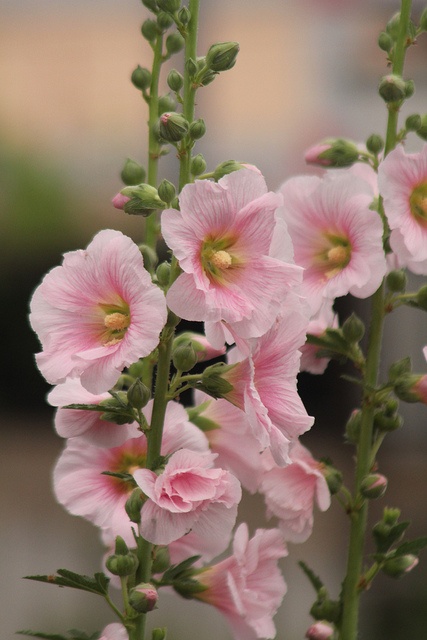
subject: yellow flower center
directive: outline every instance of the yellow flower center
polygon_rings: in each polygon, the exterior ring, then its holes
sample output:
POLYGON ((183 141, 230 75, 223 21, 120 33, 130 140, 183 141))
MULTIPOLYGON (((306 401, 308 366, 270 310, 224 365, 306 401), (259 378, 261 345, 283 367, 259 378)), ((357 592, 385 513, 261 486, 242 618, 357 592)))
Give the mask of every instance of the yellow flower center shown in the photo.
POLYGON ((424 227, 427 227, 427 182, 425 182, 416 187, 411 194, 410 199, 410 206, 411 212, 413 216, 417 223, 424 227))
POLYGON ((109 314, 104 317, 104 324, 107 329, 121 331, 125 330, 129 325, 129 315, 118 312, 114 312, 109 314))
POLYGON ((130 324, 131 320, 128 306, 124 303, 117 305, 100 305, 103 314, 102 318, 103 326, 104 327, 100 335, 100 340, 103 346, 111 346, 116 344, 123 339, 130 324))
POLYGON ((351 258, 351 247, 350 243, 346 237, 337 235, 332 233, 325 233, 324 236, 327 241, 327 245, 316 257, 316 262, 318 266, 323 273, 326 279, 331 279, 347 266, 351 258))
POLYGON ((201 260, 204 271, 208 278, 214 281, 222 283, 227 281, 225 273, 228 269, 232 270, 235 267, 241 265, 241 260, 232 250, 237 238, 231 236, 221 236, 219 237, 206 237, 201 248, 201 260))
POLYGON ((228 269, 232 263, 232 259, 229 253, 223 250, 221 250, 216 252, 212 255, 210 259, 210 263, 215 267, 222 270, 228 269))

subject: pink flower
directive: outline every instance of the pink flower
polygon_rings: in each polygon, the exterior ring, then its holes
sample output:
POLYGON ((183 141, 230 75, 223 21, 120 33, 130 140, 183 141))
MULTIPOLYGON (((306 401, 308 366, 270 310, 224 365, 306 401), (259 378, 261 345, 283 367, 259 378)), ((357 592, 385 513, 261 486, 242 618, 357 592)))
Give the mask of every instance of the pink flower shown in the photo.
POLYGON ((32 298, 30 320, 42 343, 43 351, 36 356, 37 364, 48 382, 55 384, 63 382, 66 377, 80 377, 82 385, 91 393, 98 394, 105 392, 114 385, 124 367, 149 354, 158 345, 159 335, 166 321, 166 304, 162 291, 152 283, 149 274, 144 268, 141 253, 132 240, 118 231, 104 230, 97 234, 86 250, 73 251, 64 255, 63 265, 50 271, 36 290, 32 298))
POLYGON ((204 362, 217 357, 224 355, 226 350, 225 346, 218 349, 214 348, 208 340, 205 335, 193 332, 185 332, 177 336, 174 343, 177 347, 179 344, 191 342, 192 345, 197 355, 198 362, 204 362))
POLYGON ((164 211, 162 215, 162 231, 166 242, 178 259, 183 272, 168 291, 167 298, 168 306, 179 316, 188 320, 206 321, 207 325, 207 338, 215 348, 220 348, 224 342, 224 335, 221 331, 222 323, 228 323, 236 334, 246 338, 259 336, 266 332, 272 324, 285 294, 298 283, 301 277, 300 269, 292 264, 287 264, 269 255, 270 248, 275 228, 275 212, 281 203, 281 197, 268 191, 263 177, 251 169, 243 169, 224 176, 217 184, 204 179, 185 186, 180 195, 180 212, 173 209, 164 211))
POLYGON ((55 387, 48 395, 48 401, 51 405, 59 407, 55 416, 55 425, 57 433, 62 437, 67 438, 79 437, 89 444, 100 447, 112 447, 119 446, 132 437, 140 437, 141 433, 136 422, 132 424, 119 425, 101 419, 101 413, 96 411, 67 409, 62 407, 71 404, 98 404, 105 399, 111 399, 111 395, 107 393, 96 395, 92 394, 82 387, 79 378, 68 378, 64 383, 55 387))
POLYGON ((107 625, 101 633, 99 640, 128 640, 128 634, 125 628, 122 624, 118 623, 112 623, 107 625))
POLYGON ((331 143, 318 143, 309 148, 305 153, 304 158, 307 164, 314 164, 322 166, 329 166, 332 164, 332 160, 322 156, 323 153, 331 150, 331 143))
POLYGON ((274 638, 277 633, 272 619, 281 603, 287 588, 277 564, 278 560, 288 554, 280 532, 276 529, 258 529, 252 539, 249 539, 247 524, 243 523, 236 530, 233 546, 233 555, 207 569, 197 576, 198 581, 208 588, 193 597, 215 606, 223 613, 231 627, 235 640, 255 640, 255 638, 274 638))
POLYGON ((284 198, 283 212, 294 246, 295 263, 305 268, 301 293, 306 296, 313 314, 317 313, 325 299, 330 299, 350 293, 357 297, 364 298, 370 296, 378 289, 386 272, 386 265, 382 242, 383 226, 379 215, 369 209, 373 196, 370 184, 346 171, 341 175, 327 176, 322 179, 313 176, 292 178, 283 184, 280 190, 284 198))
POLYGON ((130 197, 125 195, 120 192, 119 191, 112 199, 112 203, 114 207, 120 210, 124 210, 124 205, 131 199, 130 197))
MULTIPOLYGON (((330 493, 319 463, 311 456, 310 452, 297 441, 293 445, 290 452, 291 463, 285 468, 281 468, 271 465, 270 469, 265 472, 261 481, 259 491, 264 494, 268 517, 275 516, 279 519, 279 528, 283 533, 285 540, 296 543, 304 542, 311 535, 313 524, 313 511, 315 498, 320 511, 326 511, 330 505, 330 493)), ((268 460, 264 458, 267 462, 266 467, 268 469, 268 460)))
POLYGON ((333 627, 327 622, 322 621, 318 621, 311 625, 308 630, 305 637, 309 640, 328 640, 333 637, 334 631, 333 627))
MULTIPOLYGON (((145 436, 141 432, 138 437, 133 437, 119 446, 107 449, 90 446, 81 438, 70 439, 54 470, 54 488, 57 499, 73 514, 82 516, 96 525, 110 529, 111 536, 120 535, 125 538, 130 529, 130 523, 124 507, 132 489, 131 483, 108 475, 103 475, 104 471, 132 474, 135 469, 145 466, 147 449, 145 436)), ((177 403, 171 402, 167 404, 161 454, 168 455, 183 447, 199 451, 208 451, 208 443, 202 432, 189 422, 185 409, 177 403)), ((142 410, 148 422, 150 422, 153 400, 142 410)))
MULTIPOLYGON (((322 336, 327 328, 338 328, 338 319, 332 308, 332 301, 325 301, 318 313, 309 322, 307 330, 307 334, 311 334, 315 336, 322 336)), ((317 354, 320 348, 315 345, 306 343, 301 347, 301 371, 307 371, 313 374, 323 374, 331 358, 322 357, 318 359, 317 354)))
POLYGON ((156 544, 168 544, 181 537, 191 530, 198 535, 204 535, 213 540, 217 540, 219 548, 223 548, 223 540, 229 536, 237 515, 237 505, 241 498, 241 490, 239 481, 228 472, 214 467, 215 454, 194 452, 188 449, 180 449, 170 457, 162 474, 158 475, 147 469, 136 469, 133 474, 137 483, 148 498, 142 509, 140 531, 144 538, 156 544))
POLYGON ((419 154, 406 154, 401 144, 389 153, 379 167, 378 178, 380 192, 383 197, 384 208, 391 230, 390 244, 393 250, 397 255, 402 264, 418 274, 427 274, 427 143, 419 154))

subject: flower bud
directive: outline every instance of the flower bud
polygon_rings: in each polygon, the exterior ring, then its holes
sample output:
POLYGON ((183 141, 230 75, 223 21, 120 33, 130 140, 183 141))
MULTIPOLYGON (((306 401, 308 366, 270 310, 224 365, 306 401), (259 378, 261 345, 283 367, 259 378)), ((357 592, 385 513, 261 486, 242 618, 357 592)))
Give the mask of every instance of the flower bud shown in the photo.
POLYGON ((154 20, 148 19, 144 21, 141 27, 141 31, 142 35, 146 40, 150 42, 156 39, 159 34, 159 29, 157 24, 154 20))
POLYGON ((328 139, 308 149, 305 155, 305 159, 308 164, 313 164, 321 166, 327 166, 332 168, 347 167, 355 163, 358 159, 359 155, 359 151, 355 144, 349 140, 340 138, 328 139))
POLYGON ((137 410, 141 409, 146 406, 151 397, 151 392, 149 388, 142 382, 140 378, 137 378, 133 384, 129 388, 127 392, 127 399, 130 405, 137 410))
POLYGON ((131 521, 137 524, 139 524, 141 520, 141 511, 143 504, 145 500, 145 496, 139 487, 135 487, 128 498, 125 504, 125 509, 128 516, 131 521))
POLYGON ((168 628, 165 627, 161 628, 157 628, 153 629, 152 634, 152 640, 165 640, 166 638, 167 629, 168 628))
POLYGON ((129 550, 127 545, 123 538, 120 536, 116 536, 115 543, 115 554, 118 555, 127 555, 129 554, 129 550))
POLYGON ((310 614, 317 620, 325 620, 330 622, 334 622, 338 620, 341 612, 340 609, 341 609, 340 604, 336 601, 331 600, 326 597, 317 600, 313 605, 310 610, 310 614))
POLYGON ((191 18, 191 14, 189 10, 186 6, 183 6, 178 12, 178 19, 183 26, 187 25, 191 18))
POLYGON ((167 77, 167 83, 169 87, 172 91, 176 92, 180 91, 183 86, 184 81, 182 76, 177 70, 173 69, 169 72, 169 73, 167 77))
POLYGON ((205 369, 202 375, 201 386, 208 394, 216 398, 223 397, 234 389, 233 385, 227 380, 223 378, 221 374, 225 374, 237 365, 225 365, 221 363, 210 366, 205 369))
POLYGON ((427 310, 427 285, 423 285, 418 291, 415 299, 417 304, 421 309, 426 310, 427 310))
POLYGON ((406 97, 406 84, 402 77, 394 74, 390 74, 383 77, 380 82, 378 87, 379 93, 385 102, 394 102, 402 100, 406 97))
POLYGON ((427 6, 423 11, 420 18, 419 26, 422 31, 427 31, 427 6))
POLYGON ((356 343, 360 341, 364 335, 365 329, 363 322, 353 312, 350 317, 346 319, 342 326, 342 332, 344 337, 348 342, 352 343, 356 343))
POLYGON ((135 610, 141 613, 146 613, 151 611, 156 608, 158 597, 157 589, 150 583, 140 583, 131 590, 129 594, 129 603, 135 610))
POLYGON ((378 40, 378 44, 380 48, 384 51, 389 52, 393 45, 393 41, 390 35, 386 32, 381 32, 379 35, 378 40))
POLYGON ((150 86, 151 82, 151 74, 149 70, 138 65, 132 73, 131 77, 131 81, 135 87, 143 91, 147 90, 150 86))
POLYGON ((225 71, 231 69, 235 64, 238 52, 239 52, 239 44, 236 42, 225 42, 223 43, 217 43, 211 46, 208 51, 206 57, 206 65, 211 71, 218 72, 225 71))
POLYGON ((169 94, 165 94, 159 98, 158 108, 158 112, 159 118, 163 113, 167 112, 172 111, 176 108, 176 103, 173 97, 169 94))
POLYGON ((386 26, 386 30, 389 34, 393 40, 396 40, 398 36, 399 31, 400 19, 400 12, 396 12, 389 21, 386 26))
POLYGON ((405 82, 405 97, 408 98, 409 98, 414 94, 415 90, 415 84, 413 80, 411 79, 405 82))
POLYGON ((169 35, 166 39, 166 44, 165 42, 167 54, 170 56, 182 50, 184 46, 185 42, 183 36, 178 32, 174 32, 169 35))
POLYGON ((328 640, 333 637, 334 631, 333 627, 326 621, 318 621, 310 626, 306 633, 305 637, 309 640, 328 640))
POLYGON ((120 192, 114 196, 111 201, 113 205, 116 209, 123 210, 126 203, 130 201, 132 199, 128 196, 123 195, 120 192))
POLYGON ((384 475, 375 473, 367 475, 362 481, 360 488, 362 494, 365 498, 372 499, 380 498, 384 495, 387 488, 388 480, 384 475))
POLYGON ((224 355, 226 351, 225 347, 217 349, 212 346, 204 335, 193 332, 186 332, 181 334, 180 334, 175 338, 174 345, 176 348, 178 345, 191 343, 197 355, 197 361, 202 362, 224 355))
POLYGON ((157 24, 161 31, 166 31, 174 22, 173 17, 168 13, 164 11, 160 11, 157 15, 157 24))
POLYGON ((398 361, 397 361, 390 366, 388 374, 389 380, 394 383, 397 380, 402 376, 410 373, 412 368, 411 361, 410 357, 406 357, 398 361))
POLYGON ((157 3, 156 0, 142 0, 142 4, 145 6, 150 10, 155 13, 157 13, 158 9, 157 3))
POLYGON ((323 463, 321 470, 324 477, 328 486, 331 495, 337 494, 342 485, 343 481, 343 477, 341 472, 330 464, 323 463))
POLYGON ((421 116, 421 126, 416 132, 418 136, 424 140, 427 140, 427 114, 425 114, 421 116))
POLYGON ((130 214, 148 216, 155 210, 165 208, 165 203, 160 199, 156 187, 143 183, 133 187, 125 187, 121 192, 123 195, 130 196, 130 200, 124 205, 124 211, 130 214))
POLYGON ((163 139, 169 142, 177 142, 183 139, 187 135, 189 127, 188 122, 182 114, 174 112, 170 112, 168 113, 163 113, 160 119, 160 134, 163 139))
POLYGON ((386 284, 388 288, 391 292, 401 292, 405 291, 407 282, 407 277, 405 271, 402 269, 398 270, 392 271, 386 276, 386 284))
POLYGON ((159 196, 164 203, 170 204, 173 199, 175 198, 176 192, 175 186, 169 181, 165 179, 163 179, 158 188, 158 192, 159 196))
POLYGON ((197 355, 191 343, 192 342, 180 345, 174 349, 172 356, 172 360, 174 365, 177 370, 182 371, 190 371, 194 367, 198 360, 197 355))
POLYGON ((204 136, 206 132, 206 126, 204 120, 201 118, 194 121, 190 124, 189 131, 190 136, 193 140, 197 140, 204 136))
POLYGON ((376 134, 371 134, 373 135, 369 136, 366 142, 366 146, 368 151, 376 155, 377 155, 383 150, 384 146, 384 140, 380 135, 376 134))
POLYGON ((191 174, 194 176, 198 176, 202 174, 206 171, 206 162, 202 154, 198 154, 192 158, 190 168, 191 174))
POLYGON ((411 571, 418 564, 419 560, 416 555, 410 554, 390 558, 386 561, 382 567, 382 571, 387 575, 394 578, 398 578, 411 571))
POLYGON ((179 9, 181 5, 181 0, 157 0, 157 4, 160 9, 167 12, 174 13, 179 10, 179 9))
POLYGON ((168 569, 170 565, 170 556, 169 552, 168 547, 164 546, 155 547, 153 555, 152 572, 154 574, 162 573, 168 569))
POLYGON ((169 284, 171 267, 169 263, 165 262, 163 262, 157 267, 156 272, 157 280, 161 287, 167 286, 169 284))
POLYGON ((106 566, 109 571, 114 575, 122 577, 128 576, 133 574, 136 570, 139 564, 137 557, 133 553, 129 553, 126 555, 115 554, 108 557, 106 561, 106 566))
POLYGON ((194 78, 196 75, 198 70, 196 61, 191 58, 190 58, 186 61, 185 66, 186 70, 190 78, 194 78))
POLYGON ((385 432, 389 432, 394 431, 400 428, 403 424, 403 418, 396 413, 391 414, 387 415, 386 411, 381 411, 376 413, 374 417, 374 422, 375 428, 381 431, 385 432))
POLYGON ((416 132, 420 129, 422 124, 421 117, 419 114, 412 114, 406 118, 405 125, 407 131, 412 131, 416 132))
POLYGON ((407 374, 397 379, 395 383, 394 390, 397 397, 402 400, 409 403, 421 402, 427 404, 427 375, 407 374))
POLYGON ((352 412, 347 422, 345 430, 345 434, 348 441, 357 444, 359 441, 361 426, 361 419, 362 415, 360 409, 356 409, 352 411, 352 412))
POLYGON ((224 176, 238 170, 242 169, 244 166, 243 164, 234 160, 229 160, 223 162, 216 167, 213 173, 214 180, 217 181, 224 176))
POLYGON ((128 158, 125 163, 120 175, 122 180, 125 185, 137 185, 143 182, 145 178, 146 173, 143 167, 138 163, 132 159, 128 158))

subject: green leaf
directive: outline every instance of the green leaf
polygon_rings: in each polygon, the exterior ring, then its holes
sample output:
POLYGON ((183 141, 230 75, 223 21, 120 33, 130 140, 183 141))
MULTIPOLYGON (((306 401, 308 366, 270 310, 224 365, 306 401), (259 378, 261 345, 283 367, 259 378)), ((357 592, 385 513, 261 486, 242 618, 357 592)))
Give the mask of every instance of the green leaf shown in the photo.
POLYGON ((183 574, 196 562, 200 559, 201 555, 197 555, 191 557, 176 565, 172 565, 163 575, 162 582, 169 583, 173 581, 177 578, 183 574))
POLYGON ((395 555, 398 556, 409 554, 413 554, 418 555, 419 552, 427 546, 427 537, 422 537, 403 543, 397 547, 395 551, 395 555))
POLYGON ((109 578, 102 573, 97 573, 93 577, 78 574, 65 569, 60 569, 56 571, 58 575, 47 575, 25 576, 26 579, 43 582, 49 584, 54 584, 60 586, 64 586, 78 589, 104 596, 108 591, 109 578))
MULTIPOLYGON (((92 411, 105 412, 106 410, 105 406, 100 405, 96 404, 86 404, 72 403, 74 404, 65 405, 63 408, 67 409, 82 410, 92 411)), ((114 409, 112 409, 108 408, 109 411, 114 409)))
POLYGON ((302 561, 297 562, 309 580, 316 592, 317 593, 324 588, 324 585, 319 576, 318 577, 306 563, 302 561))

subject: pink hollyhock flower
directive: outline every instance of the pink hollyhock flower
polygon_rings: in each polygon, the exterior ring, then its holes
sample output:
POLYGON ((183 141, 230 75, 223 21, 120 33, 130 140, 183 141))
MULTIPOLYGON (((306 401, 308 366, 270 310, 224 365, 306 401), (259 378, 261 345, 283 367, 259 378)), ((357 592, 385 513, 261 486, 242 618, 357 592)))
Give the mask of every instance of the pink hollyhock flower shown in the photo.
POLYGON ((101 633, 99 640, 128 640, 128 634, 126 628, 122 624, 118 623, 112 623, 107 625, 101 633))
POLYGON ((241 169, 225 176, 216 183, 206 180, 197 181, 184 187, 180 195, 180 212, 173 209, 164 211, 162 215, 162 231, 166 242, 178 259, 183 272, 168 291, 167 298, 168 305, 174 313, 188 320, 206 321, 207 339, 218 349, 224 344, 223 322, 229 324, 235 333, 245 338, 264 334, 272 324, 285 294, 301 280, 300 268, 271 257, 269 253, 275 228, 275 212, 281 203, 281 197, 268 191, 263 176, 249 169, 241 169))
POLYGON ((254 436, 247 416, 243 411, 232 405, 225 399, 215 400, 200 391, 196 391, 195 397, 197 404, 195 408, 189 410, 190 420, 202 428, 209 442, 211 450, 218 455, 214 465, 228 470, 232 472, 249 492, 254 493, 257 489, 262 469, 260 465, 260 448, 259 443, 254 436))
MULTIPOLYGON (((338 318, 332 308, 332 301, 326 301, 322 306, 318 313, 310 321, 307 330, 307 334, 311 334, 317 336, 322 336, 327 328, 338 328, 338 318)), ((323 374, 331 358, 322 357, 318 359, 317 354, 320 348, 315 345, 307 343, 301 347, 301 371, 307 371, 313 374, 323 374)))
POLYGON ((259 490, 264 496, 267 508, 267 517, 276 516, 279 520, 279 528, 283 533, 285 540, 296 543, 304 542, 311 535, 313 524, 313 511, 315 499, 320 510, 324 511, 328 509, 331 501, 329 489, 321 470, 321 464, 314 459, 306 448, 296 441, 290 451, 291 462, 285 469, 273 466, 269 469, 268 459, 264 458, 267 468, 261 480, 259 490))
POLYGON ((198 599, 214 606, 224 615, 231 627, 235 640, 254 640, 258 638, 274 638, 276 634, 273 618, 282 601, 287 589, 277 564, 278 560, 288 554, 280 532, 276 529, 258 529, 252 539, 249 539, 247 524, 243 523, 236 530, 233 546, 233 555, 205 570, 197 576, 197 580, 208 589, 194 595, 198 599))
POLYGON ((98 404, 105 399, 111 399, 111 395, 107 393, 96 395, 90 393, 82 386, 78 378, 68 378, 64 383, 55 387, 48 395, 48 401, 51 405, 59 407, 55 416, 55 427, 59 436, 66 438, 78 437, 92 445, 102 447, 112 447, 119 446, 132 437, 140 437, 141 433, 136 422, 132 424, 119 425, 101 419, 101 413, 96 411, 67 409, 62 407, 72 404, 98 404))
POLYGON ((148 499, 143 506, 141 515, 140 532, 145 539, 156 544, 169 544, 191 531, 218 541, 219 548, 223 546, 223 539, 228 537, 235 522, 238 504, 241 498, 241 490, 239 481, 228 472, 214 467, 215 454, 195 452, 188 449, 179 449, 169 459, 163 472, 159 475, 147 469, 136 469, 133 474, 135 480, 148 499))
MULTIPOLYGON (((300 353, 298 349, 305 341, 308 321, 300 308, 290 306, 283 309, 281 315, 277 317, 274 326, 262 337, 248 341, 250 351, 249 356, 239 362, 222 376, 234 386, 233 390, 223 396, 229 401, 247 414, 254 436, 258 440, 261 450, 269 447, 278 465, 286 465, 289 461, 288 454, 290 443, 312 426, 314 420, 307 413, 297 391, 296 377, 299 371, 300 353)), ((232 350, 229 355, 230 363, 238 360, 237 350, 232 350)))
POLYGON ((193 332, 185 332, 178 335, 175 339, 175 345, 177 346, 181 344, 191 342, 197 356, 198 362, 204 362, 223 355, 225 354, 226 350, 225 346, 218 349, 214 348, 208 340, 205 335, 193 332))
MULTIPOLYGON (((69 440, 54 469, 54 490, 58 501, 72 514, 82 516, 98 526, 108 528, 112 536, 119 535, 125 538, 130 529, 129 520, 124 506, 132 490, 132 483, 107 475, 103 475, 104 471, 132 474, 134 470, 145 466, 147 449, 145 436, 141 432, 139 437, 133 437, 120 446, 106 449, 92 446, 80 438, 73 438, 69 440)), ((183 447, 201 452, 208 452, 208 443, 202 432, 189 422, 185 409, 177 403, 171 402, 167 405, 164 428, 161 455, 166 456, 183 447)), ((142 411, 150 423, 153 402, 151 400, 142 411)))
POLYGON ((348 293, 361 298, 369 297, 377 290, 386 272, 386 264, 382 241, 383 227, 380 216, 369 208, 373 195, 370 185, 347 171, 341 175, 327 176, 321 179, 316 177, 295 177, 284 183, 280 189, 284 199, 283 213, 294 245, 295 263, 305 268, 301 293, 306 296, 313 315, 317 313, 325 299, 330 300, 348 293))
POLYGON ((397 255, 401 263, 417 274, 427 274, 427 143, 419 154, 406 154, 401 144, 390 152, 379 166, 378 181, 380 192, 383 198, 385 212, 391 231, 390 244, 393 250, 397 255))
POLYGON ((124 205, 131 199, 130 197, 125 195, 120 192, 119 191, 112 199, 112 203, 114 207, 120 210, 124 210, 124 205))
POLYGON ((73 251, 64 255, 63 265, 50 271, 36 290, 32 298, 30 320, 42 343, 43 351, 36 356, 37 364, 48 382, 55 384, 63 382, 66 377, 80 377, 82 385, 91 393, 98 394, 105 392, 114 385, 124 367, 147 355, 157 346, 160 333, 166 321, 166 303, 162 291, 152 283, 148 272, 144 269, 142 256, 136 244, 117 230, 105 230, 98 233, 85 250, 73 251))

